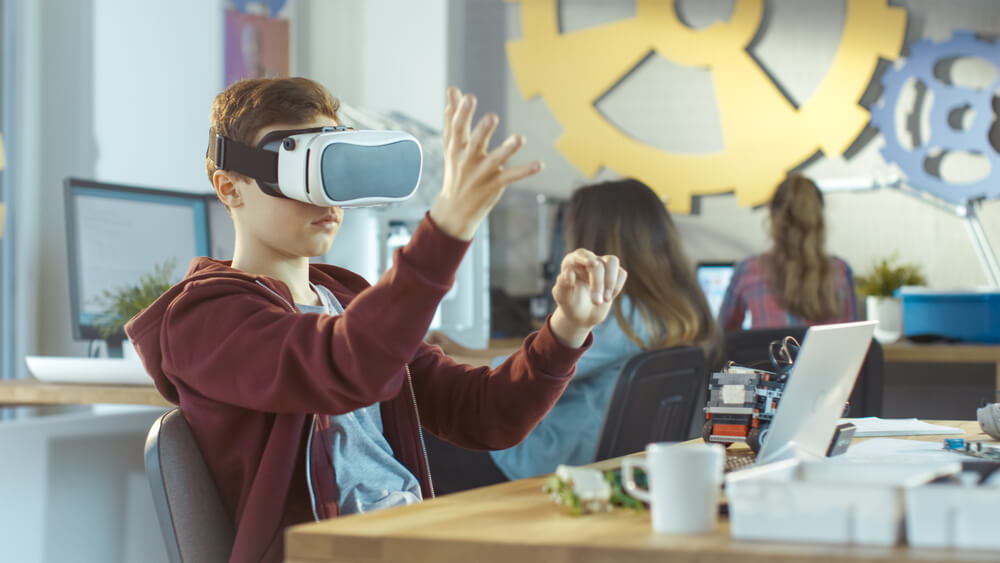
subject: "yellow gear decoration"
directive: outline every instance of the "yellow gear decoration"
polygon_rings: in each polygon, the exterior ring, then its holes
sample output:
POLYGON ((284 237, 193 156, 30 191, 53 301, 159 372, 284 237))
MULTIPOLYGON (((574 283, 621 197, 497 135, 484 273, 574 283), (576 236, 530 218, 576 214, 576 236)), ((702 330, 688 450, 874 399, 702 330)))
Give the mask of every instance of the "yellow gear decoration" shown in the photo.
POLYGON ((845 0, 845 18, 840 44, 829 71, 812 95, 796 110, 745 50, 759 28, 763 10, 762 0, 736 0, 730 20, 696 30, 685 25, 675 13, 675 1, 636 0, 636 17, 575 32, 559 34, 557 0, 520 0, 523 39, 507 42, 507 55, 525 100, 541 94, 564 130, 555 147, 584 174, 591 177, 603 166, 646 183, 666 199, 672 212, 689 213, 691 196, 735 191, 741 206, 764 204, 783 175, 821 149, 826 154, 842 154, 870 120, 867 111, 858 104, 875 70, 879 56, 892 60, 899 53, 904 37, 906 14, 903 8, 889 7, 884 0, 845 0), (676 64, 711 69, 725 148, 720 153, 676 154, 647 146, 624 134, 602 117, 593 104, 652 50, 676 64))

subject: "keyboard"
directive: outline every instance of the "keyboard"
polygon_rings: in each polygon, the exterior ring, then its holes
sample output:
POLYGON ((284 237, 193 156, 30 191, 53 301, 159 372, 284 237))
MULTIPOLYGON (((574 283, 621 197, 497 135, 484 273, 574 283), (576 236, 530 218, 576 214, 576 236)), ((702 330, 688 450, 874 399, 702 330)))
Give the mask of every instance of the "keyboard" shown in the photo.
POLYGON ((748 467, 754 464, 756 460, 756 455, 751 452, 726 453, 727 454, 724 466, 724 472, 727 473, 748 467))

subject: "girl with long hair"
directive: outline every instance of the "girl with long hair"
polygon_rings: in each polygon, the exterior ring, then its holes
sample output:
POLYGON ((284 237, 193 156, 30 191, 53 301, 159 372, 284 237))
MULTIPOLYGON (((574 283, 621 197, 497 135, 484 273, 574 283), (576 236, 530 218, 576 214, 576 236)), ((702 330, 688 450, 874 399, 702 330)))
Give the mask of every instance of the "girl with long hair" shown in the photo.
POLYGON ((822 194, 814 182, 802 175, 794 174, 789 176, 778 186, 770 203, 770 230, 773 246, 768 252, 745 260, 736 266, 720 312, 720 323, 725 331, 740 329, 747 311, 751 314, 752 328, 802 326, 856 320, 857 310, 852 271, 847 263, 826 253, 822 194))
MULTIPOLYGON (((682 248, 679 235, 662 201, 649 187, 633 178, 582 187, 573 193, 566 209, 566 248, 583 248, 599 254, 615 254, 629 273, 624 289, 613 305, 613 313, 592 330, 594 343, 578 362, 576 374, 558 402, 523 442, 509 449, 489 452, 493 464, 507 479, 517 479, 553 472, 559 464, 579 465, 593 462, 604 417, 618 375, 627 360, 643 351, 680 346, 697 346, 703 348, 709 361, 715 361, 721 335, 697 280, 695 271, 682 248)), ((433 464, 440 450, 437 443, 429 446, 436 482, 447 481, 453 472, 466 476, 473 465, 467 458, 460 463, 453 456, 445 463, 433 464)), ((450 488, 444 483, 441 492, 449 492, 487 483, 466 481, 464 486, 450 488)), ((436 340, 448 352, 468 354, 468 350, 457 350, 439 336, 436 340)), ((490 467, 489 474, 500 475, 490 467)), ((494 365, 506 359, 496 358, 494 365)))

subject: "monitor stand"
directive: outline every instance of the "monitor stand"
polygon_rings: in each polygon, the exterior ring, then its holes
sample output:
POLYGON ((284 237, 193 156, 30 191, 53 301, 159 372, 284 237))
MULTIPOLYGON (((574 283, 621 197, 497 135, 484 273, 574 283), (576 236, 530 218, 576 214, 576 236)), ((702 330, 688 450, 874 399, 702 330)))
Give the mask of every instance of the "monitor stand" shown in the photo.
POLYGON ((123 358, 123 343, 125 338, 124 335, 114 335, 106 338, 107 350, 107 354, 109 358, 123 358))

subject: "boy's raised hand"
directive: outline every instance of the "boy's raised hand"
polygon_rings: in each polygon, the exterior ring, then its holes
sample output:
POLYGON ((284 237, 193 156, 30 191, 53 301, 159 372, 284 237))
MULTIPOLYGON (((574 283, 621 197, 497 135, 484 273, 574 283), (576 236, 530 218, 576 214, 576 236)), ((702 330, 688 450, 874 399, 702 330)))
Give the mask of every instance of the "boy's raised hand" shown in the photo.
POLYGON ((543 166, 538 161, 507 167, 506 163, 525 143, 521 135, 511 135, 498 147, 488 152, 489 143, 498 123, 497 114, 489 113, 481 118, 474 129, 469 130, 476 106, 476 98, 468 93, 464 95, 456 88, 449 88, 444 118, 443 137, 445 160, 442 190, 432 205, 430 215, 436 225, 448 234, 463 240, 470 240, 481 222, 498 201, 507 185, 539 172, 543 166))
POLYGON ((561 342, 571 347, 578 347, 583 344, 591 329, 605 319, 616 297, 621 293, 627 278, 627 273, 620 265, 619 259, 612 255, 598 256, 586 249, 578 249, 566 255, 561 264, 561 270, 552 291, 557 307, 553 314, 550 322, 552 330, 561 342))

